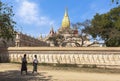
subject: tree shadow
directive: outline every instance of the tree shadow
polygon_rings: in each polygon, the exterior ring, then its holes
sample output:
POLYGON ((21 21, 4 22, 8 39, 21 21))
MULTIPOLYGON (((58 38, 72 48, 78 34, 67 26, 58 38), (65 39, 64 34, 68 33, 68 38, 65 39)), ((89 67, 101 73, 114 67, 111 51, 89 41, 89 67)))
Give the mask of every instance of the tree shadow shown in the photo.
POLYGON ((28 72, 27 76, 24 72, 22 76, 20 73, 20 71, 16 70, 7 70, 9 71, 0 72, 0 81, 53 81, 54 79, 53 80, 51 75, 44 75, 48 73, 47 72, 43 72, 32 74, 32 72, 28 72))
POLYGON ((6 63, 10 61, 9 57, 9 53, 8 52, 7 47, 0 47, 0 63, 6 63))

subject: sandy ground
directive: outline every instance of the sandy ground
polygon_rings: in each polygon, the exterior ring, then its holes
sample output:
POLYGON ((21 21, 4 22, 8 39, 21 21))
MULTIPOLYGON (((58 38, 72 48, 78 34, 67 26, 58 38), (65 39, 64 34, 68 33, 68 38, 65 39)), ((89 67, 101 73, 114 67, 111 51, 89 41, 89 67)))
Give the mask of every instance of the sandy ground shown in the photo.
POLYGON ((20 64, 12 64, 4 63, 0 63, 0 81, 120 81, 120 73, 103 73, 87 72, 71 71, 63 70, 59 70, 49 69, 49 68, 47 69, 43 67, 39 66, 38 69, 38 73, 32 74, 32 66, 30 65, 28 65, 28 75, 25 75, 25 72, 22 76, 20 73, 20 64))

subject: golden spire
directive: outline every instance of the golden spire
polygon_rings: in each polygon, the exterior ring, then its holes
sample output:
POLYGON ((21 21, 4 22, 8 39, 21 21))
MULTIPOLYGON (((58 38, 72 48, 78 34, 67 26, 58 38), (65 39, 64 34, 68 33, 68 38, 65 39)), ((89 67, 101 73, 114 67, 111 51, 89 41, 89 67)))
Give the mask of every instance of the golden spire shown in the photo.
POLYGON ((70 28, 70 22, 68 14, 68 12, 67 8, 66 8, 64 16, 62 22, 62 28, 70 28))

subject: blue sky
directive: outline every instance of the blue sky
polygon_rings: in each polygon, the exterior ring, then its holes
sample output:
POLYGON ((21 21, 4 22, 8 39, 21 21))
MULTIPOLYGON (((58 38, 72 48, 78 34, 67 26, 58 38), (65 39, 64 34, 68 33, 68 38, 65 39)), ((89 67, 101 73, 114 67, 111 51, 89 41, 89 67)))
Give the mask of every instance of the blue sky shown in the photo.
POLYGON ((49 34, 49 32, 52 26, 53 26, 54 30, 58 31, 57 30, 61 27, 61 22, 64 15, 64 12, 66 7, 68 8, 68 12, 70 19, 71 23, 82 22, 86 20, 87 19, 92 19, 93 17, 96 13, 100 13, 100 14, 108 12, 111 8, 113 8, 118 5, 116 5, 111 3, 110 0, 1 0, 4 2, 8 4, 13 6, 13 10, 15 14, 14 19, 17 23, 17 27, 16 30, 20 31, 26 34, 36 37, 40 36, 41 34, 45 36, 45 35, 49 34))

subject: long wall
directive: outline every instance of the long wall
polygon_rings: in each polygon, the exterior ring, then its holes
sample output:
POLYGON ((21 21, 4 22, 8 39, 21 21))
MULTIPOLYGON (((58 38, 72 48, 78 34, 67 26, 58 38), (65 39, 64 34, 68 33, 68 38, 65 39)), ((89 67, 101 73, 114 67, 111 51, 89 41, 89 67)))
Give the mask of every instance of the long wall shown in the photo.
POLYGON ((8 56, 10 61, 13 62, 21 62, 21 58, 22 58, 24 54, 27 54, 27 58, 28 62, 32 62, 33 58, 34 60, 34 55, 37 55, 39 63, 57 63, 74 64, 88 64, 105 65, 118 65, 116 66, 120 65, 120 47, 110 47, 112 48, 104 47, 87 47, 75 48, 71 48, 55 47, 57 48, 53 47, 9 47, 8 49, 3 52, 0 53, 0 57, 2 57, 1 60, 3 60, 7 59, 6 56, 6 55, 8 56), (5 52, 6 51, 8 52, 5 52))

